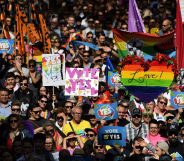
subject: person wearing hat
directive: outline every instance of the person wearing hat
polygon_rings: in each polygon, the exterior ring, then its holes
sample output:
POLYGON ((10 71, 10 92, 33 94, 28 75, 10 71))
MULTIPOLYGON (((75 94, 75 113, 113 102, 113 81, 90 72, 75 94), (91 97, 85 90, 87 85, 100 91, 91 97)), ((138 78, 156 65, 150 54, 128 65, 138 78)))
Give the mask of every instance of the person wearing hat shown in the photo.
POLYGON ((173 123, 173 124, 170 125, 168 129, 168 138, 169 148, 169 152, 170 154, 178 152, 181 156, 182 155, 183 158, 184 156, 184 147, 180 141, 179 142, 178 134, 179 132, 178 125, 173 123))
POLYGON ((87 138, 88 138, 88 140, 94 141, 97 134, 96 130, 90 128, 86 128, 85 130, 87 138))
POLYGON ((126 131, 127 139, 128 141, 132 141, 135 137, 140 136, 144 138, 147 136, 148 132, 148 125, 146 125, 146 124, 142 122, 142 112, 139 110, 141 109, 135 108, 132 111, 132 116, 131 121, 128 125, 124 126, 126 127, 126 131))
POLYGON ((167 142, 163 142, 165 141, 161 142, 158 142, 155 150, 154 157, 155 159, 162 160, 161 158, 167 158, 168 161, 171 161, 172 159, 169 155, 168 149, 169 151, 169 144, 168 146, 167 142))

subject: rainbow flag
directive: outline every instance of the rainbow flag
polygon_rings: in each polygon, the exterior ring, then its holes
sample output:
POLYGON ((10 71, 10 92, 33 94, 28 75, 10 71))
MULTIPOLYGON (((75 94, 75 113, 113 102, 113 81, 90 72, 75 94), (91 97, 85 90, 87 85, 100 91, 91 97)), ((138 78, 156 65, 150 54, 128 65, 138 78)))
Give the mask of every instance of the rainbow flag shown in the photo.
POLYGON ((152 35, 147 33, 137 32, 128 32, 116 29, 113 29, 115 44, 116 45, 118 49, 118 53, 120 57, 124 57, 128 55, 128 53, 131 55, 143 56, 147 55, 154 56, 159 53, 170 55, 169 54, 174 51, 174 32, 171 33, 167 35, 162 36, 152 35))
POLYGON ((125 65, 122 70, 121 73, 121 81, 125 87, 130 93, 139 98, 143 101, 146 102, 150 102, 160 94, 164 92, 171 84, 173 80, 174 76, 171 66, 168 67, 167 65, 159 65, 151 66, 148 71, 144 71, 144 68, 139 65, 125 65))

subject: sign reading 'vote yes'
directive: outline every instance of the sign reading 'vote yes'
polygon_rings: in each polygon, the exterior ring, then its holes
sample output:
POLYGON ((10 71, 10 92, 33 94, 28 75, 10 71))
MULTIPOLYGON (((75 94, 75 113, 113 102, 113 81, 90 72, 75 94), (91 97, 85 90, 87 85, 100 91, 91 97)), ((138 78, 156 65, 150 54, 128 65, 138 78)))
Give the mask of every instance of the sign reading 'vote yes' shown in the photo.
POLYGON ((80 96, 98 96, 98 92, 99 76, 99 69, 91 68, 66 68, 66 72, 65 87, 65 95, 80 96))

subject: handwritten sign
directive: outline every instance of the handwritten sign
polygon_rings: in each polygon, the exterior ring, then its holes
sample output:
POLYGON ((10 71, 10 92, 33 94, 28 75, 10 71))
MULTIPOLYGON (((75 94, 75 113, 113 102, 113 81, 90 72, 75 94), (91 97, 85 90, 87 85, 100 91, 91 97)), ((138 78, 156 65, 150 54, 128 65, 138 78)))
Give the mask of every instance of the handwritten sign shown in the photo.
POLYGON ((98 130, 98 140, 99 144, 104 145, 118 145, 125 146, 126 144, 126 129, 125 127, 111 126, 104 126, 98 130))
POLYGON ((61 68, 62 64, 62 62, 61 64, 62 59, 59 54, 43 54, 42 57, 42 74, 43 86, 60 86, 64 85, 65 81, 64 82, 64 77, 62 73, 65 73, 61 71, 64 70, 61 68))
POLYGON ((176 109, 180 108, 184 108, 184 92, 179 92, 171 91, 171 105, 176 109))
POLYGON ((166 90, 166 88, 170 86, 172 82, 174 77, 174 73, 172 71, 171 67, 167 67, 166 65, 155 66, 151 66, 148 71, 144 71, 144 67, 143 69, 140 65, 124 65, 126 66, 122 69, 121 76, 121 81, 125 87, 129 90, 129 92, 141 99, 142 101, 147 102, 151 101, 166 90))
POLYGON ((5 52, 9 54, 12 54, 13 53, 14 45, 14 40, 2 39, 0 39, 0 53, 4 53, 5 52))
POLYGON ((66 72, 65 89, 65 95, 82 96, 98 96, 98 92, 99 76, 99 69, 91 68, 66 68, 66 72))
POLYGON ((117 119, 118 115, 117 110, 117 102, 110 104, 95 104, 95 109, 94 107, 95 113, 95 115, 98 120, 110 120, 117 119))

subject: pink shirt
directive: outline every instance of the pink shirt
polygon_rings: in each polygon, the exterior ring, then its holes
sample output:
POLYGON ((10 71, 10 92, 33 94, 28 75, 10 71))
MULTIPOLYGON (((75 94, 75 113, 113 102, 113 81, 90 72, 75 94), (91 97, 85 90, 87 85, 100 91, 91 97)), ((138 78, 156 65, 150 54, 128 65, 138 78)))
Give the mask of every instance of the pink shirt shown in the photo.
POLYGON ((154 146, 156 146, 158 142, 164 141, 168 140, 165 138, 160 136, 162 135, 159 134, 155 136, 154 136, 147 134, 149 135, 145 138, 148 139, 150 143, 154 146))

